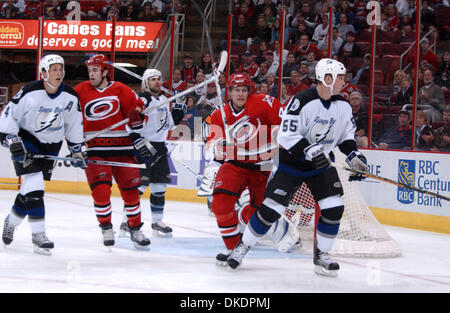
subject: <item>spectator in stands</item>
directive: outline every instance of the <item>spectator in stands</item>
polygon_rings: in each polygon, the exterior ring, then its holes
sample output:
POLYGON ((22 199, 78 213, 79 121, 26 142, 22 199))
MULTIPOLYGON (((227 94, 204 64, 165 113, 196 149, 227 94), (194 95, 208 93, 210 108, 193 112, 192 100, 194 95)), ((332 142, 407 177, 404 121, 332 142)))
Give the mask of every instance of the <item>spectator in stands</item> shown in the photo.
POLYGON ((429 125, 427 115, 422 111, 420 110, 416 112, 416 120, 415 127, 416 125, 415 144, 415 148, 419 150, 430 150, 433 144, 434 140, 434 134, 432 129, 429 125))
POLYGON ((309 29, 314 30, 318 24, 318 18, 317 14, 313 10, 311 2, 307 1, 302 1, 301 9, 301 13, 300 16, 302 17, 306 24, 309 29))
POLYGON ((367 148, 368 146, 368 139, 367 135, 368 123, 368 114, 366 108, 362 106, 363 99, 362 94, 357 91, 353 91, 349 97, 349 102, 351 106, 354 120, 356 125, 355 136, 355 140, 358 147, 367 148))
POLYGON ((255 77, 251 79, 257 84, 259 84, 267 79, 268 71, 268 66, 266 62, 262 62, 259 66, 259 68, 255 77))
MULTIPOLYGON (((185 90, 186 88, 186 84, 182 79, 182 74, 180 69, 175 69, 172 75, 172 83, 171 90, 176 92, 180 92, 185 90)), ((168 81, 163 84, 164 87, 169 89, 169 85, 168 81)))
POLYGON ((257 93, 260 94, 269 94, 269 87, 267 81, 264 81, 260 83, 258 89, 257 93))
POLYGON ((204 75, 205 73, 205 78, 208 79, 211 77, 212 73, 212 64, 211 55, 208 53, 204 53, 202 56, 200 64, 198 68, 203 71, 204 75))
POLYGON ((304 34, 300 38, 299 44, 294 47, 293 51, 295 55, 298 60, 302 60, 304 56, 305 58, 312 51, 315 55, 315 59, 318 60, 321 58, 322 53, 320 49, 315 44, 311 43, 310 43, 308 35, 304 34))
POLYGON ((195 80, 196 77, 198 72, 198 67, 193 65, 193 59, 191 54, 185 54, 183 62, 184 62, 184 66, 181 70, 182 76, 182 80, 185 81, 191 80, 191 81, 195 80))
POLYGON ((279 60, 275 59, 272 50, 267 50, 265 57, 267 65, 268 65, 268 73, 277 75, 278 72, 279 60))
POLYGON ((302 61, 300 64, 298 71, 299 71, 300 79, 302 82, 303 83, 309 87, 311 87, 313 82, 313 81, 309 75, 308 70, 308 65, 306 61, 302 61))
POLYGON ((402 70, 396 70, 393 76, 392 89, 393 87, 393 96, 396 97, 401 88, 401 84, 403 76, 408 75, 402 70))
MULTIPOLYGON (((339 36, 343 39, 347 38, 346 37, 346 34, 351 31, 351 32, 356 33, 356 31, 353 25, 351 23, 350 25, 348 19, 349 21, 348 12, 347 14, 341 13, 337 19, 339 22, 336 26, 338 30, 339 36)), ((345 1, 341 2, 344 3, 348 3, 345 1)))
MULTIPOLYGON (((349 25, 351 25, 353 29, 350 29, 351 31, 356 32, 353 26, 354 13, 346 0, 342 0, 338 6, 337 11, 335 15, 336 17, 336 21, 338 21, 338 24, 349 25), (341 20, 341 16, 345 16, 345 20, 341 20)), ((345 38, 345 34, 343 35, 342 36, 340 31, 340 35, 344 38, 345 38)))
POLYGON ((446 105, 445 100, 444 94, 441 88, 436 84, 434 82, 433 74, 431 70, 426 70, 423 74, 423 78, 424 84, 420 89, 418 93, 418 102, 421 106, 424 111, 431 120, 433 122, 438 122, 442 121, 442 113, 446 105))
MULTIPOLYGON (((247 39, 251 37, 252 37, 252 31, 250 27, 246 22, 245 17, 243 14, 241 14, 237 16, 237 21, 233 20, 231 40, 231 44, 234 45, 246 46, 247 44, 247 39)), ((222 40, 220 44, 221 51, 222 50, 227 50, 227 40, 222 40)))
POLYGON ((210 106, 210 111, 214 109, 219 108, 222 103, 222 101, 220 97, 217 92, 216 86, 214 82, 212 82, 208 84, 207 85, 206 93, 201 96, 198 101, 197 104, 202 107, 203 110, 206 106, 210 106))
MULTIPOLYGON (((194 91, 194 96, 195 94, 196 99, 200 99, 202 95, 205 95, 207 91, 207 86, 203 86, 203 87, 196 88, 194 91)), ((200 70, 199 70, 195 78, 195 85, 197 85, 201 83, 205 80, 205 76, 203 72, 200 70)))
MULTIPOLYGON (((36 0, 31 0, 26 2, 26 5, 24 13, 25 17, 32 19, 36 19, 39 17, 40 11, 40 2, 36 0)), ((82 5, 91 1, 84 1, 80 0, 81 12, 82 17, 84 12, 83 10, 84 6, 82 5)), ((83 15, 86 16, 86 14, 83 15)))
MULTIPOLYGON (((337 27, 333 27, 332 29, 332 33, 331 48, 332 48, 331 55, 337 55, 338 52, 344 41, 339 35, 339 32, 337 27)), ((327 51, 328 49, 328 34, 325 39, 318 45, 319 49, 327 48, 327 51)), ((328 51, 327 52, 328 55, 328 51)))
POLYGON ((14 0, 8 0, 1 10, 0 17, 3 18, 12 18, 10 19, 18 18, 20 14, 19 9, 15 6, 14 5, 14 0))
MULTIPOLYGON (((274 40, 273 43, 274 51, 273 49, 274 58, 279 60, 279 56, 280 44, 279 40, 274 40)), ((283 58, 282 56, 283 65, 286 64, 287 60, 287 57, 289 52, 288 50, 283 48, 283 58)))
POLYGON ((287 88, 288 94, 290 96, 292 96, 299 92, 308 88, 309 87, 300 80, 300 75, 297 70, 294 70, 290 72, 290 83, 287 88))
POLYGON ((242 62, 240 66, 236 71, 237 73, 241 73, 244 71, 248 73, 251 80, 252 79, 257 75, 258 68, 259 68, 257 63, 253 60, 253 56, 251 52, 252 51, 246 50, 242 56, 242 62))
POLYGON ((258 48, 256 56, 255 61, 257 64, 260 64, 265 61, 265 55, 268 49, 268 47, 266 41, 262 41, 258 44, 258 48))
POLYGON ((244 1, 240 1, 240 3, 237 7, 234 13, 234 16, 238 16, 242 14, 243 15, 245 19, 245 23, 249 25, 253 24, 256 17, 257 16, 253 13, 255 12, 255 7, 254 3, 250 0, 251 1, 247 1, 243 0, 244 1))
POLYGON ((143 6, 143 10, 138 13, 138 19, 141 21, 152 21, 157 19, 157 13, 156 8, 153 8, 151 3, 150 2, 146 2, 143 6))
POLYGON ((450 105, 447 105, 443 113, 443 119, 444 125, 438 128, 435 132, 435 138, 433 142, 433 146, 431 150, 436 151, 450 151, 450 105))
POLYGON ((291 98, 288 93, 287 90, 286 84, 282 83, 281 86, 281 92, 280 99, 279 99, 281 103, 285 106, 289 103, 288 102, 290 99, 291 98))
MULTIPOLYGON (((433 71, 437 71, 439 67, 438 62, 438 58, 436 54, 434 53, 430 47, 430 43, 428 38, 423 38, 420 43, 420 52, 419 57, 420 61, 426 61, 431 65, 433 66, 433 71)), ((412 60, 414 60, 414 57, 415 53, 413 53, 413 57, 412 60)))
POLYGON ((124 8, 126 9, 123 9, 124 7, 121 8, 119 14, 120 20, 131 21, 135 21, 137 18, 138 14, 133 4, 129 4, 124 8))
POLYGON ((191 96, 188 96, 188 99, 186 104, 187 108, 186 112, 180 124, 188 126, 190 130, 190 138, 194 140, 194 133, 195 129, 194 128, 195 122, 195 118, 197 117, 201 117, 200 111, 198 109, 195 102, 195 97, 191 96))
POLYGON ((346 73, 346 82, 343 87, 341 91, 341 97, 342 95, 345 99, 349 100, 350 96, 353 92, 358 91, 359 93, 359 90, 357 86, 351 83, 350 82, 351 73, 346 73))
POLYGON ((442 63, 435 77, 436 84, 437 83, 445 93, 448 93, 450 90, 450 51, 446 50, 443 54, 442 59, 442 63))
POLYGON ((153 9, 154 9, 156 14, 154 14, 158 17, 162 15, 165 4, 163 4, 163 2, 159 0, 143 0, 142 5, 143 7, 146 3, 150 3, 152 8, 153 9))
POLYGON ((315 77, 315 68, 318 62, 318 61, 314 52, 310 51, 312 52, 307 53, 306 60, 303 61, 307 64, 308 68, 308 76, 311 77, 315 77))
POLYGON ((322 17, 322 23, 316 26, 312 39, 312 41, 316 43, 318 47, 319 46, 320 46, 325 39, 326 39, 328 32, 329 23, 328 14, 323 14, 322 17))
POLYGON ((395 4, 388 4, 385 10, 386 14, 386 22, 387 20, 386 30, 389 32, 394 31, 398 31, 398 29, 400 22, 395 4))
POLYGON ((283 77, 285 77, 289 75, 289 73, 293 70, 299 70, 299 67, 296 61, 295 55, 293 52, 289 52, 287 55, 287 60, 285 64, 283 66, 283 77))
POLYGON ((402 19, 404 16, 408 16, 409 8, 409 1, 407 0, 396 0, 395 6, 400 17, 401 15, 402 19))
POLYGON ((399 122, 386 132, 383 135, 379 141, 378 148, 385 149, 411 149, 411 135, 412 135, 410 123, 410 119, 408 111, 403 110, 398 113, 397 122, 399 122))
POLYGON ((362 66, 358 69, 355 76, 352 81, 353 84, 357 85, 359 84, 364 85, 369 85, 370 69, 371 53, 366 53, 363 58, 363 62, 362 66))
POLYGON ((272 33, 271 32, 271 28, 267 26, 265 22, 265 18, 263 16, 259 16, 257 19, 256 27, 254 33, 253 31, 252 43, 256 43, 257 44, 262 41, 269 42, 271 41, 271 37, 272 33))
MULTIPOLYGON (((26 6, 26 4, 25 0, 15 0, 13 1, 13 5, 18 11, 18 15, 16 16, 20 17, 24 14, 26 6)), ((4 8, 8 6, 8 2, 10 1, 3 1, 5 2, 0 2, 0 13, 4 8)), ((12 16, 11 18, 13 18, 12 16)))
POLYGON ((225 101, 226 85, 226 77, 224 73, 221 73, 219 76, 219 83, 221 94, 222 103, 223 102, 227 102, 225 101))
POLYGON ((346 40, 345 41, 341 47, 338 52, 338 57, 345 62, 346 58, 351 57, 361 57, 362 55, 362 51, 360 47, 355 42, 356 38, 356 34, 350 31, 348 31, 346 36, 346 40))
POLYGON ((395 100, 394 105, 399 106, 403 106, 407 104, 412 104, 413 92, 413 87, 411 79, 409 75, 405 74, 401 75, 400 79, 399 90, 398 92, 395 100))
POLYGON ((367 1, 365 0, 355 0, 353 4, 353 8, 355 12, 355 15, 353 25, 354 25, 357 32, 361 32, 364 28, 368 28, 369 26, 366 19, 367 15, 367 8, 366 10, 367 1))
MULTIPOLYGON (((271 42, 273 42, 274 43, 274 47, 276 47, 275 43, 274 42, 280 40, 280 27, 281 27, 280 23, 280 19, 276 18, 278 19, 275 19, 271 28, 271 42)), ((287 26, 284 30, 284 44, 285 46, 288 44, 289 38, 289 32, 287 26)))
POLYGON ((313 30, 309 29, 306 25, 305 21, 301 21, 300 23, 299 21, 297 28, 294 30, 290 31, 289 36, 289 43, 297 45, 300 43, 301 36, 305 35, 309 37, 308 38, 312 37, 313 33, 313 30))
POLYGON ((257 4, 256 3, 255 15, 257 16, 261 16, 259 15, 264 14, 266 8, 269 7, 271 11, 271 15, 274 16, 278 15, 277 14, 277 8, 275 3, 271 0, 264 0, 262 1, 256 2, 257 4))
POLYGON ((265 6, 263 10, 263 14, 262 15, 264 16, 266 25, 270 28, 272 28, 274 22, 276 18, 276 14, 273 12, 271 7, 269 6, 265 6))
MULTIPOLYGON (((428 31, 430 27, 435 27, 436 23, 436 15, 432 7, 430 7, 429 2, 430 1, 424 0, 422 2, 421 14, 422 12, 421 19, 421 23, 423 26, 422 32, 426 32, 428 31)), ((416 10, 414 10, 412 16, 411 15, 412 20, 416 21, 416 10)))
POLYGON ((269 93, 268 94, 274 97, 278 97, 278 86, 275 74, 269 73, 267 77, 267 81, 269 89, 269 93))

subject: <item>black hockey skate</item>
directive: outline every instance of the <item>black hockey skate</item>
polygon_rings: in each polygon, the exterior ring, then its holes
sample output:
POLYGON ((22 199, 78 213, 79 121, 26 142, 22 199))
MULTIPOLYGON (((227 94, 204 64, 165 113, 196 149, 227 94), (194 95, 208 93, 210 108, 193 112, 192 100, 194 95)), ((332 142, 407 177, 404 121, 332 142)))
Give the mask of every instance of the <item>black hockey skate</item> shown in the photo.
POLYGON ((135 227, 129 228, 130 230, 130 238, 134 245, 136 249, 141 250, 149 250, 150 240, 145 236, 141 230, 140 230, 143 224, 142 222, 140 225, 135 227))
POLYGON ((54 243, 48 239, 44 231, 39 233, 33 233, 32 236, 32 242, 34 245, 34 249, 35 253, 46 255, 51 255, 51 251, 54 247, 54 243))
POLYGON ((121 223, 120 228, 119 237, 125 238, 130 236, 130 232, 131 232, 127 222, 126 221, 121 223))
POLYGON ((9 245, 13 240, 14 233, 15 227, 11 224, 9 222, 9 215, 8 215, 5 220, 4 225, 2 237, 3 242, 5 245, 9 245))
POLYGON ((234 270, 241 264, 243 259, 250 249, 252 247, 245 245, 241 240, 233 250, 228 260, 228 268, 234 270))
POLYGON ((172 228, 168 226, 163 222, 160 220, 155 222, 151 224, 151 226, 153 230, 153 236, 160 237, 164 237, 169 238, 173 236, 172 229, 172 228))
POLYGON ((220 266, 227 266, 227 262, 231 254, 232 250, 224 250, 224 251, 218 254, 217 253, 216 260, 216 264, 220 266))
POLYGON ((338 276, 339 264, 332 260, 327 253, 321 251, 317 248, 315 248, 314 255, 314 260, 313 260, 315 267, 315 273, 319 275, 334 277, 338 276))
POLYGON ((115 242, 113 228, 112 224, 107 224, 103 225, 99 225, 100 229, 101 227, 103 238, 103 242, 106 247, 109 247, 114 246, 115 242))

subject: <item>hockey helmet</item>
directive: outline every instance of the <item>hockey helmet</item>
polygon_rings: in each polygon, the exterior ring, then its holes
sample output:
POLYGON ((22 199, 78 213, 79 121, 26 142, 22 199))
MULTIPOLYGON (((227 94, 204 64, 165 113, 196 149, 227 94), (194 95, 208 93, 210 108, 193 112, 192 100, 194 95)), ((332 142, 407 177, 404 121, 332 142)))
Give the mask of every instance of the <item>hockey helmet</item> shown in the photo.
POLYGON ((159 70, 155 69, 146 69, 143 74, 142 79, 142 83, 141 88, 144 90, 149 90, 148 81, 149 78, 158 77, 162 78, 162 74, 159 70))
POLYGON ((62 64, 63 68, 63 79, 65 75, 64 66, 64 60, 61 56, 54 54, 50 54, 41 58, 40 62, 39 63, 39 70, 40 74, 44 81, 48 82, 48 75, 46 79, 42 74, 42 73, 44 69, 47 74, 52 64, 62 64))
POLYGON ((235 73, 231 75, 227 82, 227 87, 229 88, 241 86, 245 86, 249 88, 249 92, 251 90, 252 82, 246 74, 240 73, 235 73))
POLYGON ((106 68, 111 69, 111 65, 108 63, 110 62, 108 58, 108 57, 103 54, 97 54, 92 56, 85 62, 86 67, 87 66, 92 65, 97 65, 101 67, 101 71, 105 70, 106 68))
POLYGON ((336 61, 337 60, 326 58, 322 58, 316 65, 315 69, 315 73, 316 79, 329 88, 333 88, 335 82, 338 75, 346 75, 346 69, 344 65, 340 62, 336 61), (332 75, 332 82, 329 86, 325 81, 326 75, 332 75))

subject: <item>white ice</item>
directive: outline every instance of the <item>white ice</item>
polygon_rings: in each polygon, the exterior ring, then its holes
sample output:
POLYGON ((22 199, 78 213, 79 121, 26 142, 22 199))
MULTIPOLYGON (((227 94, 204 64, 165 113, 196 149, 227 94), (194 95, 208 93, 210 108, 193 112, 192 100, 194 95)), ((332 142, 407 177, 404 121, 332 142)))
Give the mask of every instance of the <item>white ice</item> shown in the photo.
MULTIPOLYGON (((167 201, 164 220, 174 229, 174 238, 156 238, 151 236, 151 219, 148 199, 142 199, 143 230, 152 240, 150 251, 136 251, 128 238, 116 238, 116 245, 110 253, 103 245, 101 234, 93 211, 90 195, 50 194, 45 195, 47 230, 47 236, 56 243, 51 257, 33 253, 30 231, 27 220, 16 230, 14 240, 10 246, 0 248, 0 292, 138 292, 161 293, 260 292, 275 293, 330 292, 450 292, 450 235, 385 226, 388 232, 401 246, 403 253, 402 257, 387 259, 374 259, 336 258, 342 267, 337 278, 318 276, 313 271, 312 256, 298 253, 282 254, 267 246, 256 246, 251 250, 238 270, 230 272, 215 265, 215 255, 224 248, 218 233, 215 218, 209 215, 205 204, 167 201)), ((9 212, 17 191, 0 190, 0 226, 9 212)), ((122 203, 120 198, 113 198, 113 222, 116 232, 122 219, 122 203)))

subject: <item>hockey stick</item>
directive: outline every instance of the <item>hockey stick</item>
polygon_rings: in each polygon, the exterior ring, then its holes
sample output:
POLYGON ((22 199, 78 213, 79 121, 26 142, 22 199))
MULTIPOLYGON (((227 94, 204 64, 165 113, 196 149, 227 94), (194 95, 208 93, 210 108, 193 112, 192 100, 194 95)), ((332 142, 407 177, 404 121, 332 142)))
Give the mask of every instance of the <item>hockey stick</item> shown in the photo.
POLYGON ((335 165, 344 169, 351 172, 365 176, 371 178, 384 182, 392 184, 397 186, 400 187, 408 189, 421 193, 436 197, 445 200, 450 201, 450 198, 430 191, 424 190, 414 186, 410 186, 390 179, 373 174, 366 172, 360 171, 337 163, 333 163, 333 165, 335 165))
MULTIPOLYGON (((88 160, 88 163, 101 165, 116 166, 120 167, 139 168, 146 168, 145 164, 130 163, 118 162, 111 161, 97 160, 88 160)), ((74 161, 74 159, 69 157, 62 157, 47 155, 32 155, 32 158, 41 159, 48 159, 52 160, 69 162, 74 161)))
POLYGON ((170 158, 176 162, 181 165, 192 174, 201 182, 202 182, 203 176, 199 174, 195 171, 189 166, 180 160, 174 157, 173 157, 172 153, 175 148, 175 146, 173 146, 172 149, 168 150, 168 155, 169 153, 170 158))
MULTIPOLYGON (((220 61, 218 69, 214 72, 212 77, 204 81, 169 98, 154 106, 148 107, 141 112, 144 114, 148 113, 166 104, 171 102, 192 92, 199 88, 204 86, 219 79, 218 77, 225 67, 227 60, 227 53, 223 51, 220 61)), ((84 142, 87 142, 93 139, 106 132, 116 128, 127 123, 128 123, 129 119, 127 118, 89 136, 85 137, 84 142)))

